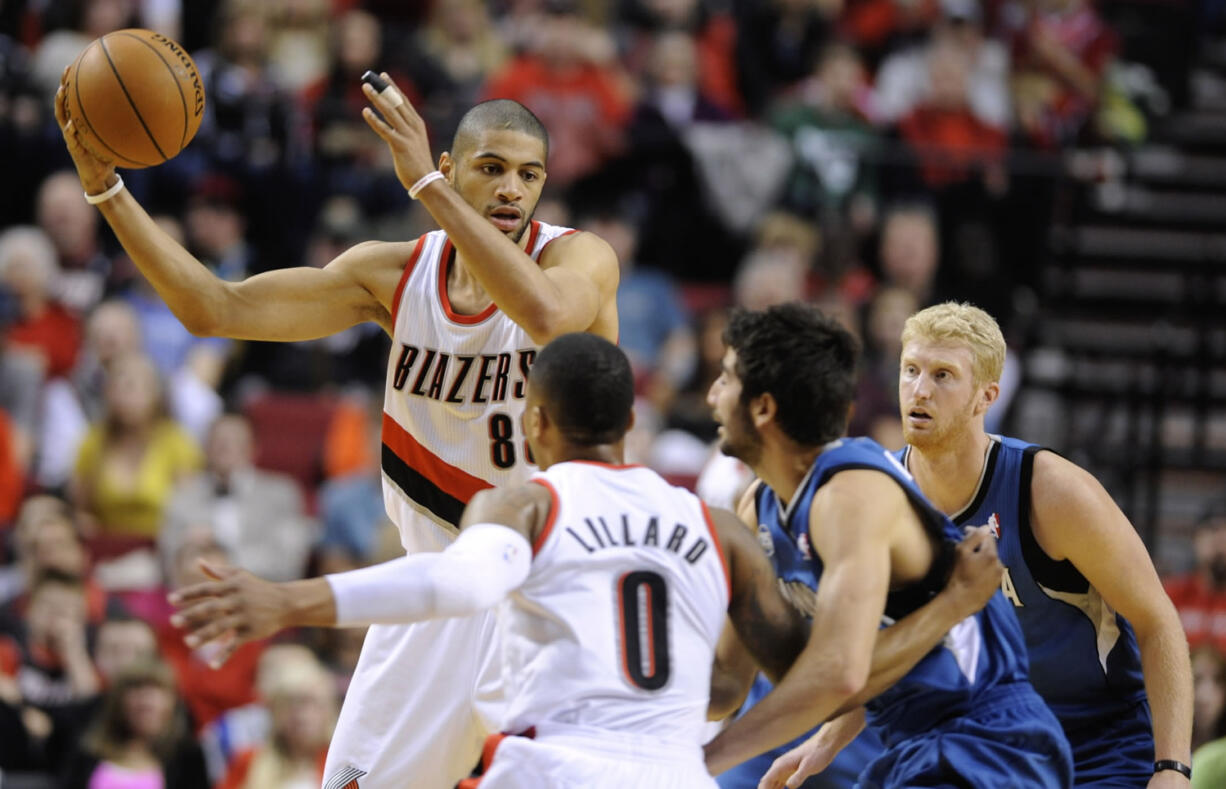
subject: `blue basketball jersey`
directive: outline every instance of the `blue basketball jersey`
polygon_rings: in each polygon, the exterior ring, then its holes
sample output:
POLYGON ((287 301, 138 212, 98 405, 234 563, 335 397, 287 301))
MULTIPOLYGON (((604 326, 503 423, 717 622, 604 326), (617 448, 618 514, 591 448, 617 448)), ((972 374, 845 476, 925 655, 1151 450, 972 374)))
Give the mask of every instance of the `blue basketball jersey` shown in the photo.
MULTIPOLYGON (((1042 447, 1008 437, 993 436, 979 487, 971 502, 952 518, 958 526, 990 525, 998 538, 998 554, 1007 571, 1001 588, 1020 622, 1029 654, 1031 681, 1068 731, 1131 716, 1135 707, 1146 699, 1137 640, 1130 624, 1110 607, 1069 560, 1054 561, 1038 545, 1030 524, 1030 493, 1034 456, 1042 447)), ((908 449, 899 454, 906 465, 908 449)))
MULTIPOLYGON (((910 737, 918 736, 991 703, 1002 688, 1020 687, 1021 692, 1034 695, 1027 682, 1027 659, 1020 626, 1004 596, 998 592, 981 612, 961 622, 899 682, 867 704, 869 722, 888 749, 910 737)), ((925 528, 940 547, 930 572, 921 581, 889 593, 882 625, 887 626, 923 605, 944 587, 953 561, 954 547, 962 535, 955 525, 926 500, 897 458, 870 438, 841 439, 826 446, 804 479, 792 502, 785 505, 765 485, 758 491, 758 521, 769 529, 775 564, 784 581, 797 580, 814 589, 820 584, 823 564, 810 545, 809 514, 815 492, 840 470, 871 469, 887 474, 903 488, 925 528)), ((853 522, 825 526, 829 528, 856 528, 853 522)))

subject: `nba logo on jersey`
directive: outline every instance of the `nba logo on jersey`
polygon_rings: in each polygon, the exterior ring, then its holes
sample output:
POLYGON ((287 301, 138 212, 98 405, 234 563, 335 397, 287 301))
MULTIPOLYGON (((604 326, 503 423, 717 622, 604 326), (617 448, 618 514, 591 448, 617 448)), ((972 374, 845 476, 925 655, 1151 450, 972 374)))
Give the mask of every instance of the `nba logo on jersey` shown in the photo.
POLYGON ((811 560, 813 557, 808 532, 801 532, 797 539, 797 545, 803 557, 807 560, 811 560))
POLYGON ((998 541, 1000 538, 1001 532, 998 514, 994 512, 990 516, 986 525, 991 529, 994 536, 998 541))

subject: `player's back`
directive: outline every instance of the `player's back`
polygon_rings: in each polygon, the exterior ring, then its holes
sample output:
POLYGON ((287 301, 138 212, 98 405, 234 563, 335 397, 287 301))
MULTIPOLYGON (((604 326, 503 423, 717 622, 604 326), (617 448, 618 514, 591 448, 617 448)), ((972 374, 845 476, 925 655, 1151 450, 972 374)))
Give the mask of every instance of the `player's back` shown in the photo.
POLYGON ((536 542, 531 575, 503 609, 504 675, 510 701, 506 731, 518 731, 551 723, 623 733, 694 746, 699 745, 706 716, 714 651, 726 616, 730 588, 719 542, 704 505, 692 493, 670 485, 648 468, 576 461, 554 465, 532 478, 554 492, 549 524, 536 542))

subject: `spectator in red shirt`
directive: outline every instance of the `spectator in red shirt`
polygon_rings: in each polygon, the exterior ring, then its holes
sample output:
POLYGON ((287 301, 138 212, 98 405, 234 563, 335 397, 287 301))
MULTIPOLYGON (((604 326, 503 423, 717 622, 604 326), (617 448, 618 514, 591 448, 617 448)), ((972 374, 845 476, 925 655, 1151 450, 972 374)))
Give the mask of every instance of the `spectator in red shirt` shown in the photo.
POLYGON ((899 124, 900 134, 917 155, 922 179, 929 188, 938 189, 972 180, 982 170, 994 186, 1004 178, 1001 165, 1008 139, 1002 129, 988 124, 975 115, 971 107, 968 79, 971 64, 964 49, 951 43, 933 45, 928 61, 931 88, 928 98, 909 113, 899 124))
POLYGON ((549 131, 549 183, 564 187, 599 168, 602 163, 620 150, 622 145, 622 129, 630 110, 626 78, 617 61, 614 44, 604 32, 586 23, 567 2, 554 2, 540 20, 532 48, 493 75, 484 90, 484 99, 504 98, 519 101, 535 113, 549 131))
POLYGON ((1226 654, 1226 501, 1221 501, 1209 508, 1196 526, 1194 538, 1195 568, 1190 573, 1167 580, 1164 587, 1179 613, 1190 647, 1194 650, 1203 644, 1209 644, 1226 654))
POLYGON ((11 293, 17 304, 17 320, 7 328, 5 335, 6 342, 38 352, 44 361, 46 378, 65 376, 73 367, 81 341, 80 323, 53 296, 60 273, 54 247, 43 231, 31 226, 13 227, 0 235, 0 285, 11 293))
POLYGON ((1088 0, 1028 0, 1018 17, 1023 21, 1012 30, 1014 104, 1018 123, 1035 144, 1044 147, 1056 147, 1074 142, 1097 105, 1105 71, 1114 57, 1118 44, 1116 36, 1101 18, 1088 0))

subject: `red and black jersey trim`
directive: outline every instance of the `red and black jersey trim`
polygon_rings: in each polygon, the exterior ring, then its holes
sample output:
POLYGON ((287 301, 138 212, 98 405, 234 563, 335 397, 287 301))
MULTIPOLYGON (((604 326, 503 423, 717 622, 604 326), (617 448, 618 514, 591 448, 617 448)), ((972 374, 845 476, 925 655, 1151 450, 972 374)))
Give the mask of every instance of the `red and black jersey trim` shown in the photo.
POLYGON ((419 442, 385 412, 383 421, 381 463, 384 472, 403 492, 406 496, 444 521, 458 527, 466 503, 480 490, 492 487, 490 483, 444 461, 419 442))

